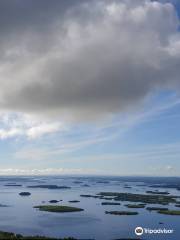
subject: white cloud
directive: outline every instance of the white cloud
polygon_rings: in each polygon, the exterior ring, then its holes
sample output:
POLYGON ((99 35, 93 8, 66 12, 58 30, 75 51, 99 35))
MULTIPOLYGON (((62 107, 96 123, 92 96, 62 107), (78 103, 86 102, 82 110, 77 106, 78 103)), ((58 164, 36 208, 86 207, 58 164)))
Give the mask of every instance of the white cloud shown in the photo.
POLYGON ((12 128, 10 129, 6 129, 8 130, 2 129, 0 129, 0 139, 3 139, 15 137, 22 135, 23 135, 23 131, 20 129, 16 128, 12 128))
POLYGON ((28 129, 27 128, 26 135, 31 139, 36 138, 42 136, 42 135, 51 133, 59 131, 60 129, 63 130, 64 126, 63 128, 62 124, 58 123, 42 123, 41 125, 35 126, 28 129))
POLYGON ((29 139, 34 139, 39 138, 47 134, 51 134, 53 133, 67 131, 68 127, 63 123, 59 121, 44 121, 38 118, 31 116, 32 115, 14 114, 2 113, 0 117, 0 139, 15 138, 22 137, 26 137, 29 139))
POLYGON ((24 176, 39 175, 63 175, 74 174, 72 175, 79 174, 103 174, 104 172, 100 170, 100 171, 96 169, 92 169, 74 168, 52 168, 30 169, 12 168, 3 168, 5 169, 0 169, 0 175, 4 175, 7 176, 13 175, 17 176, 20 175, 24 176))

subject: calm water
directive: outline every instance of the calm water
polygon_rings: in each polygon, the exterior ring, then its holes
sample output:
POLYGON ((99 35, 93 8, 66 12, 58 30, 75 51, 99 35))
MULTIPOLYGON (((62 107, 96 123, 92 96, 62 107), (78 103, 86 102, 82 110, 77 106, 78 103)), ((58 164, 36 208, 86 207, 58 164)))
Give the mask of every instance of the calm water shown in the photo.
MULTIPOLYGON (((8 205, 10 207, 0 207, 0 230, 5 231, 9 231, 26 235, 39 235, 59 237, 65 237, 70 236, 82 239, 95 239, 100 240, 136 237, 134 231, 135 227, 139 226, 153 229, 162 228, 173 229, 175 233, 168 235, 161 234, 155 235, 144 235, 142 239, 171 239, 175 240, 180 239, 180 216, 174 216, 162 215, 155 212, 149 212, 145 209, 136 209, 140 215, 132 216, 117 216, 104 214, 106 210, 129 210, 123 205, 129 202, 121 202, 121 206, 102 206, 101 202, 106 200, 79 197, 82 194, 96 194, 102 191, 131 192, 134 193, 144 193, 148 190, 156 190, 147 186, 150 184, 146 183, 142 186, 143 179, 133 179, 123 178, 115 178, 79 177, 0 177, 0 204, 8 205), (64 201, 57 203, 58 204, 79 207, 85 209, 85 212, 67 213, 53 213, 43 212, 33 208, 33 206, 42 204, 43 200, 47 205, 48 201, 54 199, 64 201), (72 189, 58 189, 54 190, 46 189, 31 189, 26 187, 29 185, 36 185, 39 184, 53 184, 70 186, 72 189), (31 192, 31 196, 27 197, 18 196, 20 191, 27 191, 31 192), (18 187, 3 186, 10 183, 22 184, 24 186, 18 187), (69 203, 70 200, 80 200, 80 203, 69 203), (132 187, 128 189, 123 187, 127 184, 132 187), (89 187, 81 186, 88 183, 89 187), (74 183, 74 181, 80 181, 83 183, 74 183), (161 226, 159 222, 165 223, 161 226), (103 183, 106 179, 107 183, 103 183)), ((163 189, 159 188, 157 190, 168 191, 172 194, 180 196, 180 191, 173 189, 163 189)), ((175 208, 172 204, 168 208, 175 208)))

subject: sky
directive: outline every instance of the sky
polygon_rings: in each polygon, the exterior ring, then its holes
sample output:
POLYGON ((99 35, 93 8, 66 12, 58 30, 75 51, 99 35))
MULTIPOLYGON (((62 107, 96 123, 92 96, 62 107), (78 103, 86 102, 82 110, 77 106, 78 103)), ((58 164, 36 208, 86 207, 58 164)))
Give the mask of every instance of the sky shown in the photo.
POLYGON ((57 174, 141 176, 179 176, 180 170, 180 40, 180 5, 179 1, 171 0, 152 1, 148 0, 48 0, 0 0, 0 175, 36 175, 57 174))

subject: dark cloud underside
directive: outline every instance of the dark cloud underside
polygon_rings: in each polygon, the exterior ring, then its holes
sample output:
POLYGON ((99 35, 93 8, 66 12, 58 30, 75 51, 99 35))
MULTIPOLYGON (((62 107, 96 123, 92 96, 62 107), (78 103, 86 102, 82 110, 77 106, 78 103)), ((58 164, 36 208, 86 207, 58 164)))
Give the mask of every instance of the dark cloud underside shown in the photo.
POLYGON ((0 1, 0 82, 1 86, 0 93, 0 108, 10 111, 57 116, 73 119, 89 119, 112 114, 132 108, 142 101, 150 93, 158 89, 171 88, 175 90, 179 90, 180 58, 180 36, 178 30, 179 21, 173 6, 169 4, 140 0, 114 1, 87 1, 31 0, 27 1, 19 0, 9 1, 0 1))

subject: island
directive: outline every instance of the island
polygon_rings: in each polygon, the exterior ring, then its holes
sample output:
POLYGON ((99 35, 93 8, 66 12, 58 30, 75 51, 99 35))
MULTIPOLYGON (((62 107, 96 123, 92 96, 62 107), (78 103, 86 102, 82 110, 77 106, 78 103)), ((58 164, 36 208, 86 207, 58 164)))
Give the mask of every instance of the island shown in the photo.
POLYGON ((37 188, 52 189, 69 189, 72 187, 65 186, 51 185, 32 185, 30 186, 26 186, 29 188, 37 188))
POLYGON ((69 203, 77 203, 81 201, 78 200, 70 200, 69 203))
POLYGON ((0 207, 9 207, 9 206, 4 204, 0 204, 0 207))
POLYGON ((162 211, 160 210, 164 211, 167 211, 168 209, 169 208, 156 207, 147 207, 146 209, 149 211, 162 211))
POLYGON ((80 181, 75 181, 72 183, 77 184, 82 184, 84 182, 80 181))
POLYGON ((97 183, 107 184, 111 182, 105 180, 101 180, 96 182, 97 183))
POLYGON ((166 191, 146 191, 146 193, 151 194, 156 194, 165 195, 169 195, 170 193, 166 191))
POLYGON ((19 195, 22 196, 30 196, 32 194, 29 192, 20 192, 19 195))
POLYGON ((12 187, 21 187, 23 185, 19 184, 6 184, 3 186, 12 187))
POLYGON ((128 189, 132 188, 132 187, 126 184, 125 183, 124 188, 128 188, 126 189, 130 188, 128 189))
POLYGON ((81 195, 80 196, 80 197, 93 198, 100 198, 100 196, 96 195, 83 194, 81 195))
POLYGON ((69 206, 55 205, 57 206, 51 205, 40 205, 38 206, 34 206, 34 208, 36 208, 40 210, 40 211, 55 212, 60 213, 73 212, 77 212, 84 211, 84 209, 75 207, 69 206))
POLYGON ((119 215, 137 215, 138 213, 138 212, 124 211, 105 211, 105 214, 119 215))
POLYGON ((177 203, 177 200, 175 199, 179 198, 179 196, 163 195, 157 194, 159 195, 151 194, 153 195, 145 194, 140 194, 115 192, 100 192, 98 195, 101 197, 114 197, 112 198, 116 201, 121 201, 138 202, 142 203, 157 204, 167 205, 170 203, 177 203))
POLYGON ((60 201, 57 200, 50 200, 49 203, 56 203, 60 201))
POLYGON ((160 210, 157 212, 161 214, 172 215, 179 215, 180 217, 180 210, 160 210))
POLYGON ((120 203, 114 202, 102 202, 101 205, 120 205, 120 203))

